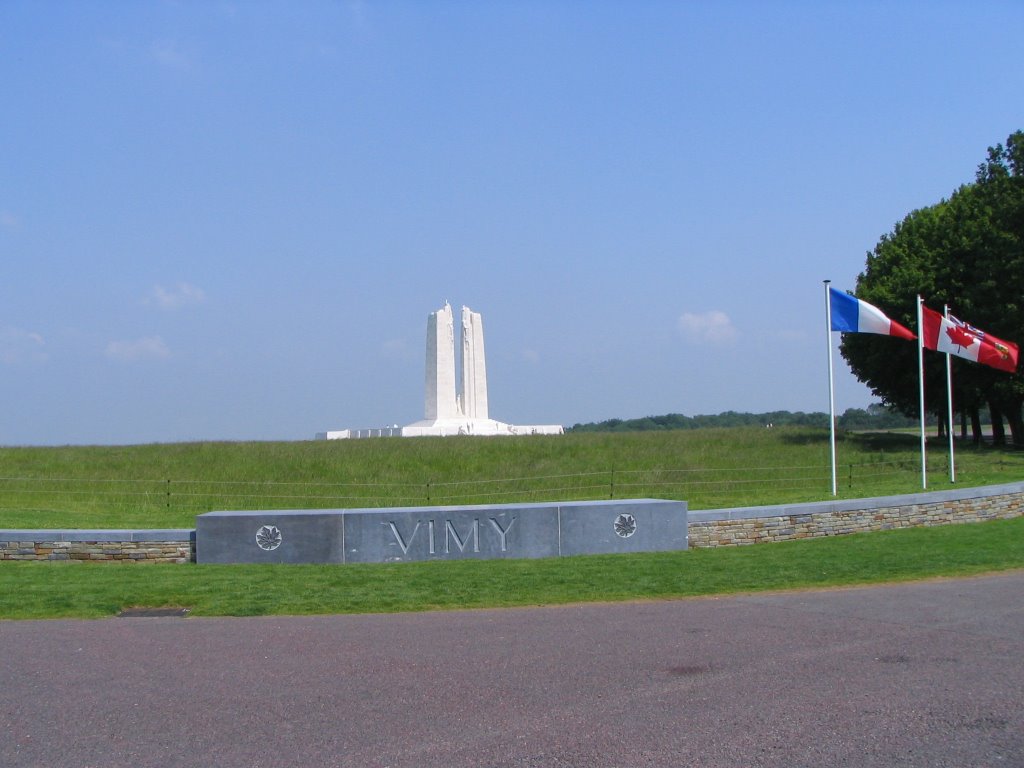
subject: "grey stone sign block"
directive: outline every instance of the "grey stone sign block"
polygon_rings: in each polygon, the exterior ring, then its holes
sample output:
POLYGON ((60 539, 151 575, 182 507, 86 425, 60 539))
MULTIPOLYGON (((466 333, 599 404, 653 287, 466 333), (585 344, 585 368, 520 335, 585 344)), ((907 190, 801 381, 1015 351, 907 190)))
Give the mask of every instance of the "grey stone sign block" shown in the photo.
POLYGON ((205 513, 197 517, 196 538, 196 563, 316 563, 343 562, 343 512, 339 510, 312 510, 290 511, 230 511, 205 513))
POLYGON ((489 559, 558 556, 558 511, 555 505, 478 505, 474 506, 408 508, 373 510, 345 516, 346 562, 385 562, 440 559, 489 559))
POLYGON ((687 507, 685 502, 640 499, 613 501, 388 508, 379 509, 210 512, 197 517, 196 554, 197 563, 341 563, 471 559, 527 558, 687 549, 687 507))
POLYGON ((642 499, 564 504, 560 506, 561 551, 562 556, 586 554, 619 553, 679 550, 688 548, 686 502, 642 499))

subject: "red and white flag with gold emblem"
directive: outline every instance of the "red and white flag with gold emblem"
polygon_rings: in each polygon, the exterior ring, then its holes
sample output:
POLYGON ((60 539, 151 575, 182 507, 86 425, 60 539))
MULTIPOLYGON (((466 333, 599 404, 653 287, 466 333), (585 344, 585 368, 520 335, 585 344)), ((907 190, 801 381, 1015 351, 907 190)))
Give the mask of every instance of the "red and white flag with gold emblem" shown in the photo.
POLYGON ((951 316, 944 316, 938 312, 922 306, 922 337, 924 348, 947 353, 1012 373, 1017 370, 1019 350, 1017 344, 999 339, 951 316))

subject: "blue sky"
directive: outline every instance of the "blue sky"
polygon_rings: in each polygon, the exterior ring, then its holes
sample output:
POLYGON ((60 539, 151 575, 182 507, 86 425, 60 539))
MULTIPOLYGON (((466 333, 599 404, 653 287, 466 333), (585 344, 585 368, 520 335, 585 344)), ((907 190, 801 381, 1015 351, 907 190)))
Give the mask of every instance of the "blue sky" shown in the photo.
MULTIPOLYGON (((910 210, 935 203, 972 178, 987 149, 1024 125, 1019 31, 1024 28, 1024 5, 1016 2, 301 2, 6 2, 0 4, 0 265, 0 444, 136 443, 204 439, 307 439, 320 430, 408 423, 422 418, 425 319, 446 300, 484 315, 492 417, 512 423, 571 423, 667 413, 828 409, 823 280, 852 289, 868 250, 910 210)), ((866 406, 873 399, 836 358, 837 409, 866 406)))

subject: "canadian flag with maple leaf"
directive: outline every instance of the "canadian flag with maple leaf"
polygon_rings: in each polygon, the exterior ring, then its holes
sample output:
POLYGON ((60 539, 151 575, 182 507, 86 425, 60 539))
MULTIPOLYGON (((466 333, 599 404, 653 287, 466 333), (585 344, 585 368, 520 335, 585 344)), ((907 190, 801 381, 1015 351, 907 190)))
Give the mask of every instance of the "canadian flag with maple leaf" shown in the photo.
POLYGON ((1019 350, 1017 344, 999 339, 953 317, 943 315, 922 305, 922 341, 925 348, 954 355, 1012 373, 1017 370, 1019 350))

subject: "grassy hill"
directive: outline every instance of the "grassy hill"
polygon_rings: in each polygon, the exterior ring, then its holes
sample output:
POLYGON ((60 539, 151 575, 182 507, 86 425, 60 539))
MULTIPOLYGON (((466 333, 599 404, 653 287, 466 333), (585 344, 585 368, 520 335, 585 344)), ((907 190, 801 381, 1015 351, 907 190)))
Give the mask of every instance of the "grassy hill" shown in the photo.
MULTIPOLYGON (((619 433, 577 433, 558 437, 418 439, 272 443, 208 443, 98 447, 0 448, 0 527, 192 527, 197 513, 214 509, 352 507, 651 496, 687 499, 692 509, 829 499, 828 439, 826 430, 789 427, 619 433)), ((434 562, 366 565, 85 567, 74 563, 8 562, 0 570, 0 618, 107 617, 128 606, 189 607, 195 616, 367 612, 554 604, 598 600, 657 599, 752 590, 826 586, 966 574, 1021 567, 1024 562, 1024 518, 975 525, 893 531, 758 547, 530 560, 434 562)), ((917 435, 846 434, 839 443, 841 496, 852 497, 917 491, 920 485, 917 435)), ((1024 453, 983 448, 961 450, 958 461, 960 483, 974 486, 1024 478, 1024 453)), ((944 445, 931 449, 930 488, 948 487, 944 445)))
MULTIPOLYGON (((196 513, 218 509, 277 509, 404 506, 641 497, 684 499, 695 509, 829 499, 828 431, 806 427, 730 428, 624 433, 576 433, 551 437, 377 439, 350 441, 155 444, 130 446, 0 447, 0 527, 192 527, 196 513)), ((904 434, 841 434, 838 451, 840 497, 861 497, 921 490, 918 437, 904 434)), ((979 485, 1024 479, 1024 453, 966 446, 957 452, 958 485, 979 485)), ((929 488, 948 488, 946 446, 937 442, 929 451, 929 488)))

